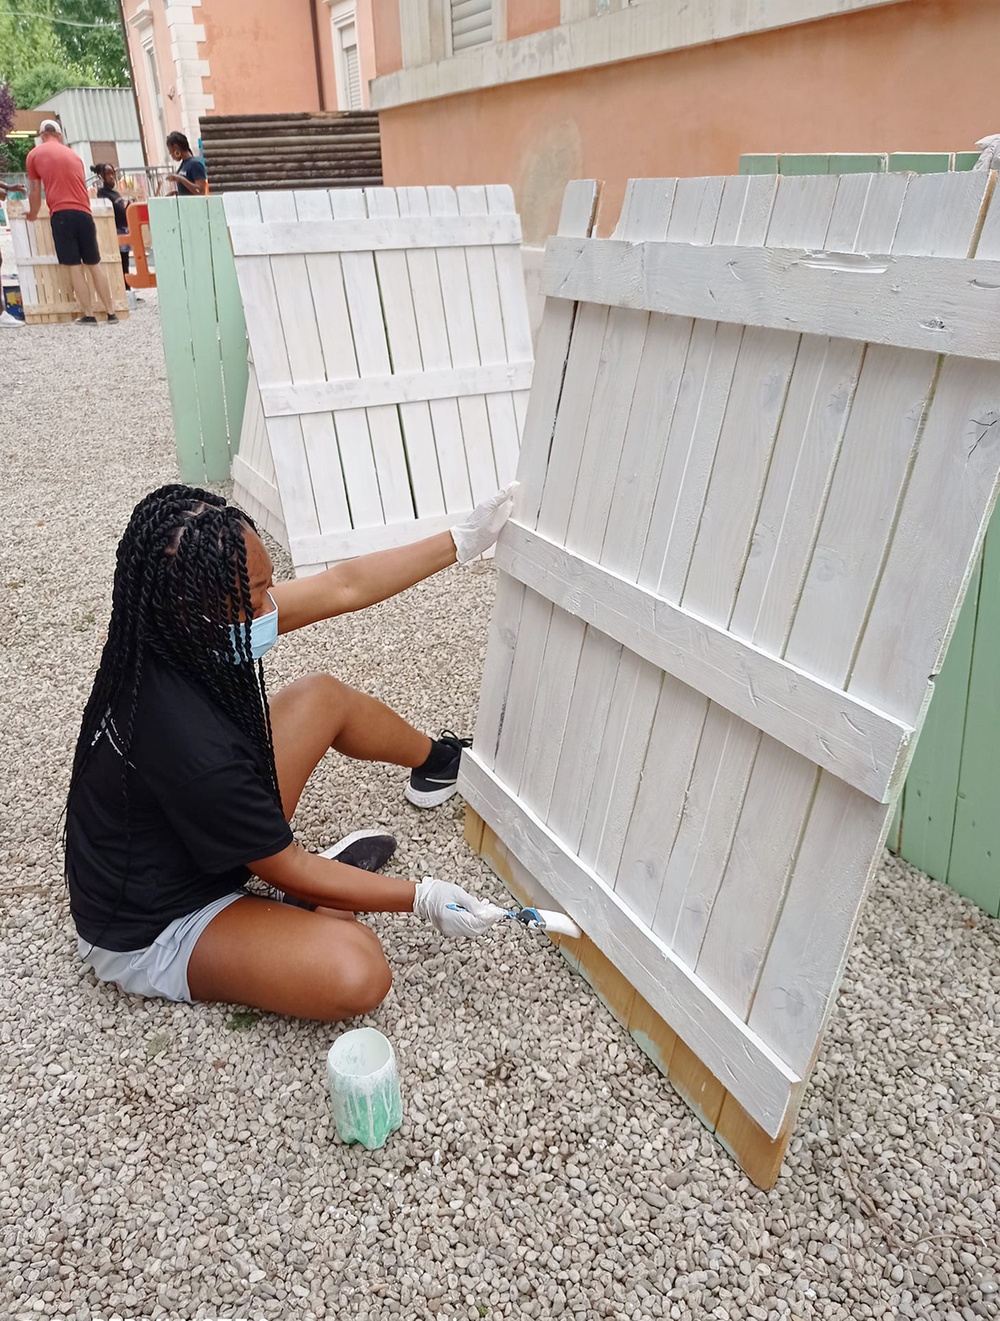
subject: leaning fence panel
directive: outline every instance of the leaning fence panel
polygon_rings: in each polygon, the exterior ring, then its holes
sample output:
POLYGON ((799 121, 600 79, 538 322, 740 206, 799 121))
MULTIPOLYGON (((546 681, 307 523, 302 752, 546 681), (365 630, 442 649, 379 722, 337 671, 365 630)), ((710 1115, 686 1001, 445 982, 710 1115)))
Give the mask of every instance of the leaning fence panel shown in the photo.
POLYGON ((835 995, 863 897, 882 845, 932 688, 997 491, 1000 445, 990 421, 1000 416, 1000 353, 975 318, 996 315, 1000 269, 977 235, 991 232, 991 175, 906 178, 797 177, 634 182, 613 239, 595 240, 570 206, 545 258, 546 311, 519 472, 525 496, 498 548, 499 585, 473 753, 463 764, 463 791, 487 827, 469 832, 517 886, 541 885, 587 932, 577 960, 611 991, 616 1010, 759 1183, 773 1182, 835 995))
POLYGON ((225 195, 224 201, 246 315, 268 448, 242 449, 234 470, 236 497, 261 500, 272 480, 281 504, 281 518, 296 573, 307 573, 363 551, 397 545, 445 528, 514 475, 523 405, 531 379, 532 359, 523 282, 509 279, 520 254, 520 226, 509 189, 404 188, 225 195))

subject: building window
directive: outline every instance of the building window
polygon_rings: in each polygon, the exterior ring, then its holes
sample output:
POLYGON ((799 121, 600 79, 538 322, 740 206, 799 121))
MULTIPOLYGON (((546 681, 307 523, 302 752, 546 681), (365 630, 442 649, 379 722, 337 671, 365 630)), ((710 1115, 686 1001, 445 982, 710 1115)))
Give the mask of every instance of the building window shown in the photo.
POLYGON ((146 60, 149 85, 149 94, 156 117, 156 127, 158 128, 160 141, 165 140, 166 131, 163 101, 159 78, 155 48, 152 42, 143 43, 143 49, 146 60))
POLYGON ((450 32, 452 53, 457 53, 474 46, 489 42, 493 39, 493 0, 450 0, 450 32))
POLYGON ((332 4, 330 12, 332 37, 336 75, 338 108, 342 110, 359 110, 365 108, 361 76, 358 46, 355 2, 345 3, 332 4))

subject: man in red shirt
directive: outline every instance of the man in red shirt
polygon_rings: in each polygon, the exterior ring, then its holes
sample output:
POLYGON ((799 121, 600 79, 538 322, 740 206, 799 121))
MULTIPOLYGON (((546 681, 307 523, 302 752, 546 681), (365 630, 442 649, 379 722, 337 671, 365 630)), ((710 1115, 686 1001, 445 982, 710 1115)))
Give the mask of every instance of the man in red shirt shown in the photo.
POLYGON ((40 126, 41 143, 28 153, 26 166, 29 182, 29 202, 26 219, 36 219, 41 203, 41 192, 44 185, 55 249, 59 264, 69 268, 75 296, 83 312, 76 324, 96 324, 85 266, 89 272, 98 297, 111 323, 117 322, 108 276, 101 263, 96 230, 85 180, 85 170, 81 158, 63 143, 61 127, 55 120, 45 119, 40 126))

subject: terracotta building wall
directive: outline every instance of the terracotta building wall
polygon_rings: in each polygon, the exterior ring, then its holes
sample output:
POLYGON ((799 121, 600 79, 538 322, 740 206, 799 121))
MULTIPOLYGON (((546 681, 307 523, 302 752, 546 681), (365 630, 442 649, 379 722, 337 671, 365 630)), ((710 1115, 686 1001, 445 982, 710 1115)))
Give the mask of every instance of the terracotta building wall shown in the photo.
MULTIPOLYGON (((197 16, 206 29, 201 55, 209 61, 211 73, 204 79, 205 91, 214 97, 214 115, 317 110, 319 99, 309 0, 283 0, 279 7, 270 0, 205 0, 197 16)), ((329 42, 329 23, 325 4, 320 6, 320 36, 329 42)))
MULTIPOLYGON (((676 52, 381 111, 384 174, 387 184, 508 182, 515 188, 527 244, 541 244, 556 222, 563 186, 572 177, 596 177, 605 181, 604 230, 614 223, 627 178, 736 172, 741 153, 969 149, 978 137, 1000 130, 1000 82, 987 52, 1000 50, 1000 4, 995 0, 915 0, 901 4, 676 52)), ((513 18, 541 17, 545 0, 508 0, 513 18)))
POLYGON ((507 37, 511 39, 558 26, 560 19, 560 0, 507 0, 507 37))

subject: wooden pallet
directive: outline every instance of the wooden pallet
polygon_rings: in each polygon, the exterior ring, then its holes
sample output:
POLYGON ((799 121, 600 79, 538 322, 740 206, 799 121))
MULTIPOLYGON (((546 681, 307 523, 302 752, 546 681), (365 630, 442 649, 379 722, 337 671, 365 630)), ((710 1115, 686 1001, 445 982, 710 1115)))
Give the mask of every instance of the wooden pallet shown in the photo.
MULTIPOLYGON (((24 203, 12 202, 10 216, 15 265, 19 275, 25 324, 48 324, 71 322, 83 313, 74 295, 69 268, 58 264, 47 210, 43 207, 37 219, 31 222, 24 220, 24 203)), ((92 204, 101 260, 108 273, 116 315, 121 319, 127 319, 129 312, 113 209, 107 199, 96 199, 92 204)))

